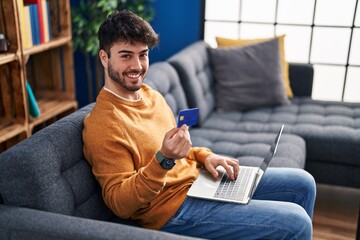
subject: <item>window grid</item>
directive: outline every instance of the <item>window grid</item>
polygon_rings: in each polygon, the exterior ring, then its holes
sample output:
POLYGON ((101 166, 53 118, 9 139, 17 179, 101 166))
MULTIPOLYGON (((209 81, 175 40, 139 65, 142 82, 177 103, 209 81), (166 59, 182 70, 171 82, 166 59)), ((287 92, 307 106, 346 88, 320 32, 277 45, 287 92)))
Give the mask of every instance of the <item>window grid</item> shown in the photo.
MULTIPOLYGON (((237 34, 241 39, 241 34, 240 30, 242 24, 249 24, 270 25, 274 25, 274 30, 273 37, 277 36, 276 32, 278 26, 306 27, 311 27, 310 36, 309 47, 309 51, 307 59, 307 63, 310 64, 324 66, 341 66, 345 67, 345 72, 343 82, 342 92, 341 96, 341 100, 344 101, 345 91, 348 86, 346 86, 347 82, 348 70, 349 67, 360 67, 360 64, 349 64, 350 57, 351 53, 351 45, 352 47, 354 29, 360 29, 360 26, 356 26, 356 18, 357 14, 360 16, 360 13, 357 13, 359 11, 360 7, 358 7, 359 0, 356 0, 353 14, 352 23, 350 26, 339 26, 329 25, 315 24, 316 10, 318 0, 314 0, 312 22, 311 24, 291 23, 277 23, 278 16, 279 2, 281 0, 276 0, 275 7, 275 19, 273 23, 257 21, 246 21, 242 20, 242 14, 243 0, 239 0, 240 2, 239 16, 239 20, 235 21, 231 20, 213 20, 205 18, 205 12, 206 4, 207 0, 204 0, 204 27, 206 22, 229 23, 236 23, 239 25, 237 34), (347 51, 346 62, 345 64, 333 63, 327 63, 319 61, 311 61, 311 57, 313 44, 314 30, 317 28, 331 28, 342 29, 340 28, 350 29, 350 38, 347 51)), ((204 31, 203 33, 203 40, 204 38, 204 31)), ((359 80, 360 82, 360 75, 359 80)))

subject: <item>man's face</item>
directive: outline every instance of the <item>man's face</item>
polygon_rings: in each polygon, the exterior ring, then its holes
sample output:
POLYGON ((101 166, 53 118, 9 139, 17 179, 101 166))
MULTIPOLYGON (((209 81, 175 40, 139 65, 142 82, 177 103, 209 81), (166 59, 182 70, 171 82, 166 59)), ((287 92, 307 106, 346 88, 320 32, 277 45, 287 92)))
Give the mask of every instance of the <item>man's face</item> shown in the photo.
POLYGON ((113 45, 110 50, 112 56, 108 59, 107 66, 107 70, 109 78, 120 86, 116 88, 125 94, 130 94, 140 89, 144 79, 149 66, 148 54, 149 50, 147 45, 141 43, 137 43, 132 45, 130 43, 118 42, 113 45))

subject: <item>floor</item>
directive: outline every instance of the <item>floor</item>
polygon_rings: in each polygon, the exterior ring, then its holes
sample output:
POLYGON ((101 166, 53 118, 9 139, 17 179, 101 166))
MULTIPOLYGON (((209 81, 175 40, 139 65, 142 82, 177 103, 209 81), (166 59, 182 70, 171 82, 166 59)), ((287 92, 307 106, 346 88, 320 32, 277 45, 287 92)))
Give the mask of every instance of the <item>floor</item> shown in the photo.
POLYGON ((356 234, 360 203, 360 189, 332 186, 321 184, 317 184, 317 197, 315 205, 313 224, 314 228, 313 239, 316 240, 352 240, 356 239, 356 234))

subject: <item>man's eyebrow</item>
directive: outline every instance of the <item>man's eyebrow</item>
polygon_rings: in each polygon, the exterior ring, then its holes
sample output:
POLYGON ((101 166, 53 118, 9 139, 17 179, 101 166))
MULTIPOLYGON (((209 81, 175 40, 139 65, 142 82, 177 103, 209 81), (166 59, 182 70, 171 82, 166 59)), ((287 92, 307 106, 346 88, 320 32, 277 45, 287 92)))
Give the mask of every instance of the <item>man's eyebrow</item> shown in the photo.
MULTIPOLYGON (((128 50, 119 50, 118 53, 128 53, 132 54, 135 52, 128 50)), ((149 51, 148 47, 147 49, 142 50, 140 53, 144 53, 149 51)))
POLYGON ((126 50, 119 50, 118 53, 134 53, 132 51, 126 50))

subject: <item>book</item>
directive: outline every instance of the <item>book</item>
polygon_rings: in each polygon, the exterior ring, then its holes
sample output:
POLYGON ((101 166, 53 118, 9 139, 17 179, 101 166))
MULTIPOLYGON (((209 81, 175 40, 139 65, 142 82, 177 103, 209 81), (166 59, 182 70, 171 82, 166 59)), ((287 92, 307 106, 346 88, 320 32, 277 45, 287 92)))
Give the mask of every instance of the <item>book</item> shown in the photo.
POLYGON ((48 24, 49 39, 51 40, 52 38, 52 34, 51 15, 50 2, 48 1, 46 1, 47 12, 48 24))
POLYGON ((31 29, 30 27, 31 31, 32 41, 33 45, 36 45, 37 37, 36 39, 36 34, 35 23, 36 25, 34 18, 35 18, 34 14, 35 14, 33 10, 34 6, 34 5, 30 4, 32 5, 27 5, 29 9, 30 23, 31 29))
POLYGON ((31 116, 36 117, 40 116, 40 110, 37 103, 35 96, 30 85, 28 81, 26 81, 26 86, 28 98, 29 112, 31 116))
POLYGON ((32 39, 33 45, 41 44, 40 43, 40 37, 38 17, 38 10, 36 5, 35 4, 31 4, 29 5, 30 11, 30 15, 32 34, 32 39))
POLYGON ((21 37, 23 48, 27 48, 28 46, 28 37, 25 20, 24 5, 23 0, 18 0, 19 17, 20 27, 21 37))
POLYGON ((43 17, 42 20, 43 20, 44 38, 44 42, 48 42, 50 40, 49 27, 49 21, 48 6, 47 8, 48 1, 44 0, 41 0, 41 4, 43 17))
POLYGON ((32 26, 31 22, 30 13, 30 7, 31 6, 27 5, 23 7, 24 17, 24 22, 26 34, 26 43, 24 43, 24 48, 29 48, 33 46, 32 26))
POLYGON ((40 41, 39 43, 43 43, 45 42, 44 25, 43 13, 43 9, 42 5, 41 0, 24 0, 24 3, 31 4, 35 4, 37 7, 38 16, 37 14, 38 20, 38 27, 39 31, 40 41))

